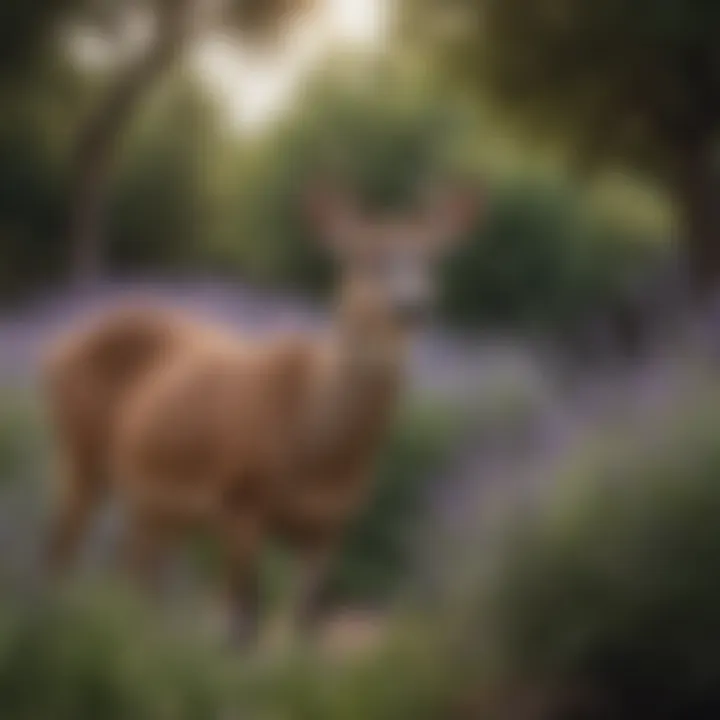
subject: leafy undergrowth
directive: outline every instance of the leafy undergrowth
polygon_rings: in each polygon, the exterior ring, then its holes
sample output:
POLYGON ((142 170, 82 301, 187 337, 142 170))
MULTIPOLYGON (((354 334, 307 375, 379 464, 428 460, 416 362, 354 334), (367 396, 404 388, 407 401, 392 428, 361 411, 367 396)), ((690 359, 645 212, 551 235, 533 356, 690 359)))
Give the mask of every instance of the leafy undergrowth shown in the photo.
POLYGON ((40 603, 35 607, 4 605, 2 612, 2 631, 0 635, 0 714, 12 720, 105 718, 121 720, 127 718, 212 718, 224 701, 223 676, 205 649, 166 635, 137 608, 117 598, 117 593, 101 597, 87 593, 82 601, 66 599, 40 603))
POLYGON ((554 481, 535 507, 518 506, 500 519, 501 538, 485 548, 477 563, 482 576, 461 620, 454 617, 455 661, 475 703, 467 717, 530 718, 534 720, 672 718, 688 720, 720 717, 720 574, 720 433, 720 387, 715 379, 694 377, 661 400, 569 452, 554 481))
POLYGON ((256 720, 374 720, 431 717, 441 695, 433 658, 419 636, 408 632, 400 623, 372 652, 346 657, 309 648, 244 656, 193 631, 192 619, 185 617, 183 633, 177 633, 173 623, 114 588, 83 588, 82 592, 29 607, 4 603, 0 612, 0 715, 11 720, 188 720, 216 718, 252 718, 256 720))

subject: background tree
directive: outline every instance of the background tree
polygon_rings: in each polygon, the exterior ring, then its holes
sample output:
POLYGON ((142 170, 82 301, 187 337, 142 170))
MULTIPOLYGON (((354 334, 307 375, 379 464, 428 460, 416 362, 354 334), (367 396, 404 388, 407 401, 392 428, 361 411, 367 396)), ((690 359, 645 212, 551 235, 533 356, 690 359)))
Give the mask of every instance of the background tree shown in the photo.
MULTIPOLYGON (((232 166, 220 185, 232 189, 216 233, 203 232, 204 252, 218 258, 215 264, 254 283, 323 293, 334 275, 326 257, 312 240, 298 198, 308 177, 326 168, 351 182, 371 211, 396 210, 413 201, 420 179, 482 173, 481 184, 487 197, 487 212, 446 263, 441 308, 444 319, 470 328, 509 327, 562 335, 581 334, 587 324, 606 324, 611 307, 630 291, 645 268, 661 260, 662 243, 647 243, 645 231, 631 228, 600 213, 591 203, 586 189, 560 179, 534 175, 506 176, 479 160, 495 135, 463 105, 437 88, 431 92, 413 73, 388 62, 359 74, 339 56, 307 82, 291 111, 252 143, 236 143, 235 159, 227 147, 222 158, 232 166)), ((148 216, 156 194, 151 181, 146 185, 148 216)), ((165 144, 156 136, 152 143, 165 144)))
POLYGON ((720 118, 720 49, 715 32, 720 23, 720 5, 710 0, 526 0, 459 0, 439 3, 435 0, 409 2, 408 30, 437 47, 449 68, 448 76, 492 101, 513 122, 527 130, 565 145, 575 162, 585 170, 613 163, 645 172, 664 183, 678 202, 687 256, 695 287, 701 294, 713 287, 720 274, 720 203, 716 202, 720 185, 716 149, 720 118))
POLYGON ((211 260, 214 236, 226 225, 236 189, 227 181, 225 168, 229 163, 241 165, 244 159, 238 149, 242 142, 224 124, 217 103, 195 75, 178 73, 165 81, 149 102, 145 103, 128 136, 114 173, 105 225, 104 242, 106 267, 113 272, 205 272, 211 260))
POLYGON ((27 79, 27 74, 40 60, 45 58, 53 43, 58 24, 67 14, 75 0, 5 0, 0 7, 0 90, 7 91, 7 84, 15 84, 27 79))
POLYGON ((65 267, 66 245, 62 241, 66 210, 67 150, 72 141, 87 94, 88 85, 82 73, 53 45, 50 28, 57 15, 48 11, 55 9, 54 4, 10 1, 0 8, 0 107, 0 250, 3 260, 0 270, 0 299, 9 299, 56 279, 65 267))
POLYGON ((254 143, 251 158, 241 158, 235 183, 237 194, 233 221, 226 224, 232 233, 222 244, 256 281, 316 290, 324 288, 331 274, 327 258, 308 237, 309 228, 299 199, 308 179, 325 172, 344 178, 372 211, 394 209, 417 201, 418 183, 449 170, 455 145, 459 139, 467 139, 468 123, 455 109, 428 95, 388 63, 360 70, 340 52, 327 66, 308 79, 293 109, 254 143))
MULTIPOLYGON (((313 5, 312 0, 220 0, 216 2, 201 0, 125 0, 121 2, 65 0, 51 4, 53 13, 34 2, 16 18, 17 27, 39 47, 47 42, 93 38, 102 47, 106 68, 99 78, 93 104, 77 130, 70 154, 70 174, 68 233, 75 275, 81 281, 91 280, 99 274, 103 261, 103 223, 117 151, 144 99, 177 61, 182 59, 190 47, 221 31, 242 41, 265 42, 279 37, 291 20, 296 20, 313 5)), ((11 68, 22 60, 25 52, 21 43, 18 49, 8 53, 6 67, 11 68)))

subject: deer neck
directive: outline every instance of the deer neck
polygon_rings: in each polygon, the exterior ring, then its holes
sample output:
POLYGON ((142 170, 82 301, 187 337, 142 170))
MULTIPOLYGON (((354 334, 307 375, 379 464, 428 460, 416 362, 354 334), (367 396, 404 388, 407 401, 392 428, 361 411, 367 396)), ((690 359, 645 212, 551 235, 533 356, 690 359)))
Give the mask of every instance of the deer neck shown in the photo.
POLYGON ((311 420, 308 424, 310 446, 320 457, 362 455, 381 437, 393 411, 404 373, 405 349, 397 338, 389 338, 384 333, 373 336, 357 332, 341 323, 336 323, 321 351, 312 397, 311 420))

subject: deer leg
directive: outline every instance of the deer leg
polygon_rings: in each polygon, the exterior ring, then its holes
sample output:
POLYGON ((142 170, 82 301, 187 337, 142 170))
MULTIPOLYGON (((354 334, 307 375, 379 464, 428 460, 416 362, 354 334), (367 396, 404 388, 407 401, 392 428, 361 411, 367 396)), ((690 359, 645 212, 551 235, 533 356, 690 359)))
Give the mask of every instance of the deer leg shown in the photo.
POLYGON ((260 609, 260 587, 259 564, 262 541, 262 522, 258 515, 251 512, 233 512, 223 518, 221 525, 221 539, 226 555, 226 588, 229 617, 229 633, 231 645, 238 648, 244 648, 257 642, 259 633, 260 609))
POLYGON ((231 644, 235 647, 244 648, 257 643, 259 634, 260 614, 260 598, 259 573, 256 560, 238 555, 234 555, 230 563, 227 578, 227 588, 229 607, 229 635, 231 644))
POLYGON ((333 547, 321 547, 303 550, 298 557, 291 590, 291 620, 294 634, 301 639, 310 639, 316 634, 319 623, 322 619, 326 606, 329 572, 335 555, 333 547))
POLYGON ((142 591, 157 599, 162 587, 162 573, 170 539, 172 535, 173 525, 168 519, 156 514, 133 508, 127 512, 125 532, 121 548, 121 562, 131 582, 142 591))

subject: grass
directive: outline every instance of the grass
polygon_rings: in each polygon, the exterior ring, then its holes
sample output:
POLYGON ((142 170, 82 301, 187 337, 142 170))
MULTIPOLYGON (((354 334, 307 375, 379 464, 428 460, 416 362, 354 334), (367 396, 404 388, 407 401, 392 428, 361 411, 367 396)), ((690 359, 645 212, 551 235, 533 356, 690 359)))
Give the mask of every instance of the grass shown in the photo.
POLYGON ((242 717, 257 720, 399 720, 403 718, 432 718, 442 695, 435 659, 421 635, 400 624, 373 653, 350 657, 299 648, 276 655, 246 656, 230 653, 223 646, 207 641, 186 621, 182 634, 173 633, 173 624, 118 590, 107 586, 76 588, 76 593, 30 608, 5 602, 0 606, 0 715, 11 720, 94 720, 98 718, 113 720, 206 720, 210 718, 242 717))

